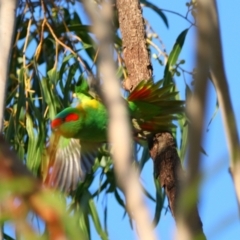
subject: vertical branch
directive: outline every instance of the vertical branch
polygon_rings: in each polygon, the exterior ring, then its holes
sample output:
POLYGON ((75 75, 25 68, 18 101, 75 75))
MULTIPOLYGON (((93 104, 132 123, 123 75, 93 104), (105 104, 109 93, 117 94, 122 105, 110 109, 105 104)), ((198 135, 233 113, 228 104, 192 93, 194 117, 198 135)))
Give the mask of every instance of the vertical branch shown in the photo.
MULTIPOLYGON (((198 45, 197 54, 198 70, 196 78, 196 84, 195 93, 189 105, 189 112, 192 124, 190 129, 189 146, 189 170, 185 182, 182 194, 184 197, 184 191, 191 188, 191 183, 196 183, 195 187, 198 185, 199 171, 198 173, 200 145, 202 134, 202 130, 204 116, 204 112, 206 89, 206 84, 209 67, 211 70, 212 79, 215 85, 226 133, 228 146, 230 154, 230 170, 232 175, 239 204, 240 200, 240 156, 239 141, 236 123, 230 99, 228 87, 224 69, 219 28, 218 18, 215 1, 199 0, 198 3, 198 45)), ((179 207, 179 217, 181 225, 179 232, 178 239, 192 239, 197 234, 195 226, 192 223, 191 212, 186 211, 183 202, 180 202, 179 207)), ((197 194, 195 191, 195 200, 194 204, 196 205, 197 194)))
POLYGON ((0 51, 1 55, 0 74, 0 130, 2 129, 3 119, 5 100, 5 92, 8 78, 9 66, 9 61, 11 53, 12 44, 15 26, 15 22, 16 18, 15 15, 15 11, 17 7, 18 1, 16 0, 1 0, 0 7, 0 51))
MULTIPOLYGON (((0 132, 2 131, 4 115, 5 98, 5 94, 8 76, 9 68, 9 61, 11 53, 11 50, 15 26, 15 21, 16 19, 15 14, 15 10, 17 6, 18 1, 16 0, 1 0, 0 5, 0 51, 1 55, 0 72, 0 132)), ((2 239, 3 235, 3 233, 2 224, 0 227, 0 239, 2 239)), ((1 205, 0 207, 0 215, 1 213, 1 205)))
POLYGON ((226 76, 224 69, 221 41, 219 27, 219 23, 218 16, 216 8, 216 0, 211 5, 211 14, 213 17, 212 27, 211 47, 211 72, 211 76, 215 86, 224 124, 226 135, 228 147, 230 155, 230 172, 232 176, 234 183, 238 202, 239 214, 240 217, 240 144, 238 135, 237 126, 231 102, 230 97, 226 76))
MULTIPOLYGON (((203 125, 205 113, 207 85, 207 83, 210 61, 210 48, 214 47, 209 44, 211 37, 213 17, 210 10, 210 5, 212 5, 212 1, 202 0, 198 0, 198 14, 197 51, 197 72, 195 82, 195 89, 192 98, 187 100, 187 110, 190 119, 189 134, 189 150, 187 172, 183 182, 180 199, 179 199, 177 215, 179 229, 177 239, 182 239, 189 240, 199 236, 201 232, 199 228, 199 223, 193 217, 195 214, 195 210, 197 207, 198 191, 200 179, 199 167, 201 146, 203 125), (191 204, 187 201, 186 197, 191 194, 192 201, 191 204), (195 189, 189 192, 190 189, 195 189)), ((200 239, 204 239, 203 234, 200 239)))
MULTIPOLYGON (((103 1, 101 10, 96 8, 98 7, 92 3, 94 1, 85 0, 84 3, 86 9, 93 22, 94 31, 99 41, 99 69, 103 82, 103 89, 105 102, 109 115, 109 141, 113 143, 113 153, 114 167, 116 174, 117 180, 124 192, 129 214, 132 216, 136 223, 137 229, 140 239, 155 239, 148 212, 143 200, 143 193, 138 179, 139 175, 132 167, 132 147, 131 132, 128 113, 121 95, 120 88, 120 84, 116 76, 116 68, 113 61, 112 49, 111 48, 113 42, 111 22, 112 20, 112 6, 111 2, 103 1)), ((132 1, 128 1, 129 4, 132 1)))

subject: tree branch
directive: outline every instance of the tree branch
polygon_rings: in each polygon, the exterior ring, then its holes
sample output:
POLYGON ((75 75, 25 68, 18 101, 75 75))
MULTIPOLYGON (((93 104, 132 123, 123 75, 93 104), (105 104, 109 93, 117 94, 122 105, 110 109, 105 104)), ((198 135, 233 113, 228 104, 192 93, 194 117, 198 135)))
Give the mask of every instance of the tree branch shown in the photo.
POLYGON ((3 121, 3 117, 5 106, 5 91, 7 83, 9 70, 9 65, 10 61, 9 60, 11 55, 12 45, 16 19, 15 12, 18 2, 17 0, 1 0, 0 7, 0 50, 1 54, 0 75, 0 131, 2 128, 3 121))
POLYGON ((119 82, 116 76, 116 68, 113 61, 113 57, 111 48, 113 41, 112 24, 112 18, 113 14, 112 9, 112 4, 107 1, 102 2, 101 9, 97 9, 96 5, 94 5, 92 1, 85 0, 84 3, 86 9, 93 22, 94 31, 99 42, 99 70, 103 83, 103 95, 109 115, 109 124, 108 129, 109 140, 113 145, 113 153, 114 167, 117 180, 125 195, 128 211, 135 221, 140 239, 155 239, 150 219, 149 214, 143 200, 143 192, 139 180, 139 176, 135 169, 132 166, 132 149, 131 130, 129 122, 129 118, 127 109, 121 95, 119 82))
POLYGON ((200 177, 199 168, 201 147, 203 123, 205 115, 207 84, 210 60, 211 45, 209 44, 212 30, 212 21, 213 21, 210 9, 209 8, 213 1, 199 0, 198 5, 197 24, 198 22, 197 43, 197 71, 195 81, 195 86, 193 95, 187 102, 187 111, 190 119, 189 130, 189 144, 188 164, 186 174, 184 178, 180 196, 178 204, 177 215, 179 229, 177 239, 191 240, 197 237, 200 239, 205 239, 205 235, 201 235, 202 230, 197 223, 197 219, 192 219, 197 207, 199 183, 200 183, 200 177), (191 202, 185 197, 191 196, 191 202))
POLYGON ((210 10, 213 17, 211 24, 212 29, 210 41, 211 47, 211 56, 210 60, 211 72, 211 77, 215 86, 220 107, 224 124, 227 141, 229 151, 230 155, 230 172, 233 179, 236 193, 238 202, 239 214, 240 218, 240 144, 238 134, 236 121, 230 97, 227 81, 226 75, 224 70, 223 57, 222 50, 218 16, 216 8, 216 1, 215 1, 209 5, 210 10))

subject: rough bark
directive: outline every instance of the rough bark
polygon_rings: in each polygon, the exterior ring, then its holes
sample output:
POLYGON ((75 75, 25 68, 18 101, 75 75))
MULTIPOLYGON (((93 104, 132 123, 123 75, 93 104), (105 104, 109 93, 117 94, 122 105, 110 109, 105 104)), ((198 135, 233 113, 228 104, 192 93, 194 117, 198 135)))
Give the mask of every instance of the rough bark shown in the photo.
MULTIPOLYGON (((154 169, 158 177, 159 182, 164 189, 168 198, 169 206, 173 216, 176 220, 177 204, 180 196, 179 194, 182 181, 182 177, 184 174, 181 164, 180 159, 178 155, 175 140, 171 133, 165 132, 163 133, 159 133, 154 136, 154 138, 150 139, 149 144, 149 149, 151 157, 154 162, 154 169)), ((194 208, 189 212, 188 219, 192 219, 188 222, 190 227, 193 231, 195 236, 201 235, 201 239, 205 239, 205 238, 202 232, 202 223, 200 218, 198 212, 197 208, 194 208)))
POLYGON ((173 216, 175 216, 176 206, 176 199, 178 198, 178 194, 180 185, 180 180, 179 176, 183 174, 183 170, 182 169, 180 160, 177 151, 175 141, 171 133, 166 132, 157 134, 153 138, 149 140, 149 147, 150 155, 154 162, 154 169, 157 176, 159 180, 161 185, 164 189, 168 198, 169 206, 173 216))
MULTIPOLYGON (((124 55, 124 59, 128 74, 128 78, 125 80, 124 85, 125 89, 131 91, 140 81, 152 78, 152 68, 147 49, 145 36, 144 21, 143 21, 141 8, 138 0, 134 0, 130 1, 126 0, 116 0, 119 20, 119 24, 123 41, 124 55)), ((150 154, 154 162, 154 169, 155 175, 159 180, 161 185, 165 190, 168 198, 170 210, 171 210, 173 217, 176 217, 176 204, 178 200, 180 184, 179 176, 184 173, 180 161, 176 148, 175 140, 170 132, 164 132, 155 135, 152 139, 149 140, 149 148, 150 154)), ((202 225, 197 209, 192 210, 193 224, 197 224, 194 226, 197 230, 196 232, 202 233, 202 225)))
POLYGON ((123 44, 123 49, 124 59, 128 74, 128 78, 125 79, 124 86, 125 89, 130 91, 141 81, 150 79, 152 76, 152 68, 146 44, 144 22, 142 16, 142 11, 140 6, 139 1, 135 0, 131 1, 125 0, 116 0, 119 19, 119 23, 122 36, 123 44))

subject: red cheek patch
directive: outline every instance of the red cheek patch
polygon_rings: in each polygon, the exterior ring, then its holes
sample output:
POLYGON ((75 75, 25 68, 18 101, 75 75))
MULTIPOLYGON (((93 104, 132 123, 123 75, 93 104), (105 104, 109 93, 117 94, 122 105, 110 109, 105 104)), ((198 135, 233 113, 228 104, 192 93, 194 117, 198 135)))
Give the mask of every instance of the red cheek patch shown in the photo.
POLYGON ((68 115, 65 117, 65 120, 66 122, 75 121, 79 119, 79 116, 77 114, 73 113, 68 115))
POLYGON ((58 127, 58 126, 62 124, 62 119, 61 118, 58 118, 54 119, 51 123, 51 128, 53 128, 53 129, 58 127))

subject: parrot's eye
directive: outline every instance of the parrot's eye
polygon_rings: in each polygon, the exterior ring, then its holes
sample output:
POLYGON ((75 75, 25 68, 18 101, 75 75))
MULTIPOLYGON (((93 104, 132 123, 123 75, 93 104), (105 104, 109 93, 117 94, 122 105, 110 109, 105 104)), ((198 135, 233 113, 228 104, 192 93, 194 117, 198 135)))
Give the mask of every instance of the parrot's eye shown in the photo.
POLYGON ((70 113, 72 114, 69 114, 66 116, 64 120, 65 120, 65 122, 75 121, 79 119, 79 115, 74 113, 70 113))

